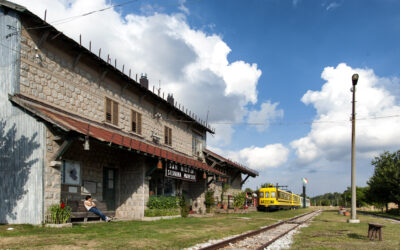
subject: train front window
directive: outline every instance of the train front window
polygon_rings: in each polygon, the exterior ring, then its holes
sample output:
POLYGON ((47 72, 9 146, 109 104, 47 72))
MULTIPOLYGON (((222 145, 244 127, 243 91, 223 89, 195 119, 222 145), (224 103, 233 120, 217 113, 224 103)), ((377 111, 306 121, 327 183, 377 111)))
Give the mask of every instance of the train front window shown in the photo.
POLYGON ((265 198, 269 198, 269 192, 265 192, 265 198))
POLYGON ((275 196, 275 192, 271 192, 271 198, 275 198, 276 194, 275 196))
POLYGON ((264 198, 264 192, 260 192, 259 195, 260 198, 264 198))

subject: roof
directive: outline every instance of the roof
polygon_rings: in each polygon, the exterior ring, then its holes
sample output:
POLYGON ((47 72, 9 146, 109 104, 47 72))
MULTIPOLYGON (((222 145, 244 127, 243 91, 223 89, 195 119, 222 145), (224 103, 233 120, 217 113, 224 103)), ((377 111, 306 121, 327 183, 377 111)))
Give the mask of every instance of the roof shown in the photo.
POLYGON ((49 40, 57 41, 61 40, 73 47, 74 51, 79 58, 85 56, 91 59, 100 65, 101 67, 95 65, 91 67, 99 68, 103 67, 105 71, 111 72, 122 78, 129 86, 134 88, 139 91, 152 98, 156 101, 162 104, 167 108, 173 110, 186 121, 193 122, 195 125, 208 132, 214 134, 215 130, 207 123, 201 120, 191 112, 182 110, 173 104, 171 104, 165 99, 149 89, 141 85, 136 81, 117 68, 77 42, 56 29, 56 28, 31 12, 26 8, 8 1, 0 0, 0 6, 12 9, 30 18, 38 26, 34 27, 30 27, 30 31, 36 29, 44 33, 44 32, 48 31, 49 33, 47 37, 53 37, 49 40))
POLYGON ((259 175, 258 171, 253 170, 245 166, 238 163, 236 163, 217 154, 207 149, 204 149, 203 151, 205 155, 210 156, 211 156, 214 158, 218 159, 218 160, 227 164, 234 168, 236 168, 243 172, 244 173, 248 174, 250 176, 255 177, 259 175))
POLYGON ((17 94, 9 97, 10 101, 11 101, 21 107, 21 108, 30 112, 35 116, 55 125, 65 131, 74 131, 85 136, 88 136, 103 142, 120 146, 123 148, 128 149, 158 157, 166 160, 193 167, 214 174, 225 177, 226 175, 202 162, 193 159, 188 156, 162 148, 161 146, 152 145, 119 130, 110 126, 93 121, 87 119, 67 112, 49 105, 22 95, 21 94, 17 94))

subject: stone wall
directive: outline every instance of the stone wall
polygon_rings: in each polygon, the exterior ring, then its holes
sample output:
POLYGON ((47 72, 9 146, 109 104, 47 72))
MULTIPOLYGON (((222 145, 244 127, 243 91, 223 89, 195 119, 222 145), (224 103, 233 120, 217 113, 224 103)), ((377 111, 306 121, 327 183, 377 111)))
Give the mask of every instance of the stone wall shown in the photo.
POLYGON ((144 217, 144 210, 149 197, 148 183, 145 179, 146 162, 144 157, 136 157, 136 159, 128 162, 120 166, 120 195, 119 206, 116 211, 116 215, 118 218, 133 219, 139 219, 144 217))
POLYGON ((105 98, 107 97, 119 103, 119 119, 117 128, 127 132, 131 132, 131 109, 142 114, 142 135, 137 135, 150 141, 153 132, 162 138, 161 143, 164 144, 164 124, 172 128, 172 148, 187 155, 192 155, 192 132, 186 123, 180 123, 175 120, 179 119, 164 107, 156 107, 158 100, 156 101, 148 97, 143 98, 131 88, 122 89, 125 84, 121 78, 117 77, 111 73, 107 73, 104 79, 100 81, 103 71, 99 70, 99 65, 83 56, 74 68, 73 63, 76 58, 71 56, 76 51, 66 51, 68 47, 63 47, 62 41, 49 39, 39 47, 38 42, 41 36, 40 31, 22 29, 21 48, 20 89, 22 94, 78 115, 101 123, 105 123, 105 98), (162 115, 161 119, 154 118, 154 110, 162 115))
POLYGON ((187 187, 189 191, 190 198, 192 199, 192 210, 196 212, 197 213, 205 213, 206 211, 205 200, 206 184, 204 179, 200 179, 196 181, 198 182, 187 182, 187 187))
POLYGON ((55 166, 51 166, 51 161, 53 161, 54 154, 55 154, 61 145, 54 140, 57 133, 47 128, 46 131, 46 149, 44 169, 44 214, 47 214, 49 207, 54 204, 59 204, 61 200, 61 165, 55 166))

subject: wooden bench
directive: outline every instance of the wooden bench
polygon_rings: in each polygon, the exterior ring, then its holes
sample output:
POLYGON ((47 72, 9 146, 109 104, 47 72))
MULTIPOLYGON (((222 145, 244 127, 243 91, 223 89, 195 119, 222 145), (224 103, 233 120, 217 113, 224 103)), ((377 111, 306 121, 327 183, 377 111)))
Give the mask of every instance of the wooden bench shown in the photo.
POLYGON ((384 226, 380 224, 370 223, 367 224, 369 225, 368 232, 368 238, 371 240, 378 237, 378 233, 379 235, 379 240, 382 241, 382 229, 384 226))
MULTIPOLYGON (((87 211, 84 205, 84 200, 80 201, 68 201, 67 203, 72 209, 71 215, 71 219, 83 219, 84 222, 88 222, 88 218, 97 218, 101 220, 100 216, 97 215, 91 212, 87 211)), ((96 205, 97 208, 105 215, 109 217, 114 217, 115 215, 115 211, 107 211, 106 203, 105 205, 104 203, 97 201, 95 201, 96 205)))

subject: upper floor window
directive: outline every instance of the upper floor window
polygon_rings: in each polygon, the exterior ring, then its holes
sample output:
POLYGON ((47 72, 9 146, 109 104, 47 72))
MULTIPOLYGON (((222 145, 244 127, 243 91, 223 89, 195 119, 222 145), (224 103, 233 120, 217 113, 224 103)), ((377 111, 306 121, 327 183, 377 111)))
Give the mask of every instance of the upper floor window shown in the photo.
POLYGON ((203 141, 199 138, 201 137, 195 136, 193 134, 192 141, 192 151, 193 155, 200 156, 202 155, 203 145, 203 141))
POLYGON ((164 143, 170 146, 172 146, 172 129, 166 126, 165 125, 164 133, 164 137, 165 139, 164 143))
POLYGON ((131 112, 131 131, 138 134, 142 134, 142 115, 139 113, 133 110, 131 112))
POLYGON ((104 109, 106 110, 105 114, 105 118, 106 122, 110 123, 114 125, 118 126, 118 103, 108 98, 106 98, 105 103, 106 108, 104 109))

